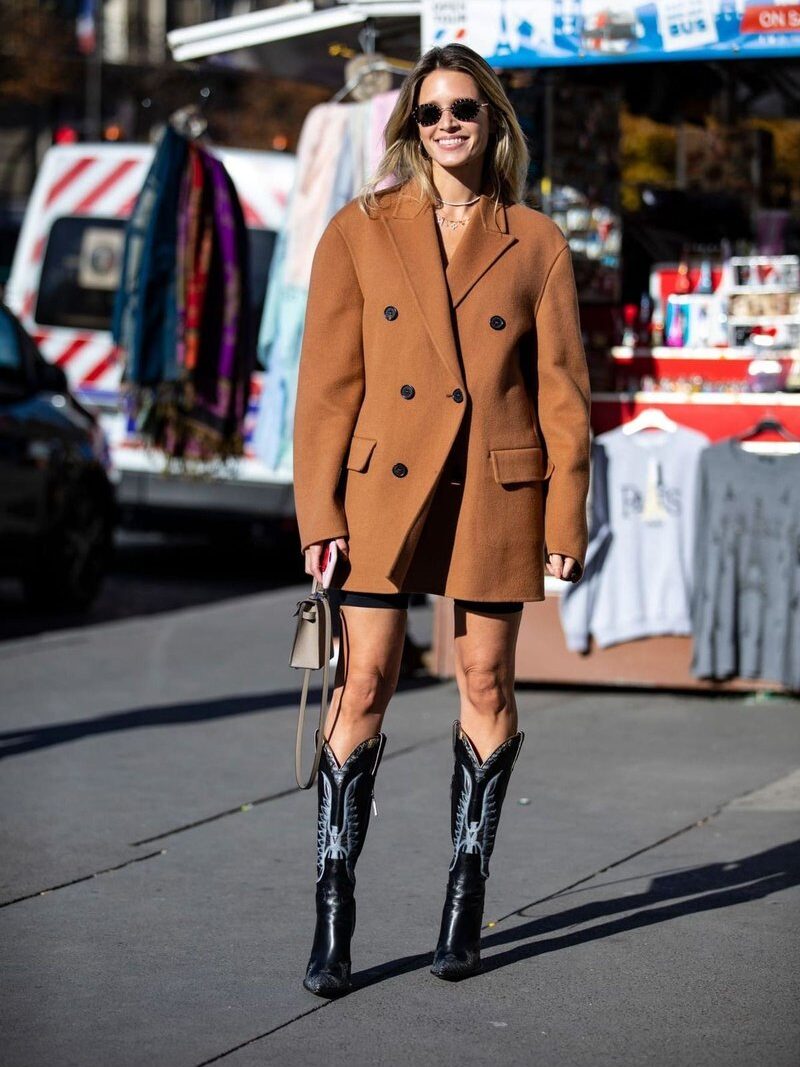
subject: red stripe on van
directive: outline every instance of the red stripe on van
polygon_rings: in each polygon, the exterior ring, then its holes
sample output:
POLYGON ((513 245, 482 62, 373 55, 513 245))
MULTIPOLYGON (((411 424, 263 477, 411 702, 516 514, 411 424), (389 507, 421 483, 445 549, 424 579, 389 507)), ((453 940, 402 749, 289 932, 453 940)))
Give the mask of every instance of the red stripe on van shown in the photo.
POLYGON ((59 366, 66 366, 72 359, 88 342, 89 338, 84 337, 73 340, 61 354, 57 356, 54 362, 59 366))
POLYGON ((114 185, 131 169, 137 165, 137 160, 126 160, 116 166, 108 176, 101 182, 77 205, 73 209, 73 213, 78 214, 87 212, 106 191, 114 185))
POLYGON ((131 214, 138 198, 138 194, 132 197, 119 208, 115 213, 117 218, 128 218, 131 214))
POLYGON ((115 346, 108 355, 87 374, 83 378, 80 384, 83 385, 90 384, 98 380, 103 374, 117 363, 118 359, 118 351, 115 346))
POLYGON ((49 206, 59 195, 89 167, 97 161, 95 157, 85 157, 72 166, 66 173, 62 175, 49 191, 45 203, 45 207, 49 206))
POLYGON ((240 197, 240 201, 243 211, 246 224, 251 226, 255 226, 263 228, 265 224, 263 219, 249 202, 240 197))

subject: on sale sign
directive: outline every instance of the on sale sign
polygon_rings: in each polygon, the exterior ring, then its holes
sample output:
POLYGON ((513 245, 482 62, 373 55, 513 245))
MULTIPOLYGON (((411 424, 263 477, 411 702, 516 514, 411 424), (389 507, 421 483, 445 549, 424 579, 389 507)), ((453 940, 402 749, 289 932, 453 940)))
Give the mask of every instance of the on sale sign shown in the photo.
POLYGON ((746 9, 742 18, 741 29, 742 33, 753 34, 784 33, 800 32, 800 4, 788 4, 782 5, 758 3, 746 9))

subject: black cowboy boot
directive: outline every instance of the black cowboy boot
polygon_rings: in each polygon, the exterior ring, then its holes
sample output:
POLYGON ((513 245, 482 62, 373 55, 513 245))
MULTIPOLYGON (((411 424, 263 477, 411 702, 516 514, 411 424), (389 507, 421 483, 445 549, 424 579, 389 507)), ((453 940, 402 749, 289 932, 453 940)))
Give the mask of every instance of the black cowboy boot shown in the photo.
POLYGON ((524 739, 521 731, 505 741, 481 764, 470 740, 457 721, 452 725, 455 760, 451 789, 451 831, 454 849, 438 941, 431 973, 443 979, 454 981, 471 976, 480 970, 480 933, 482 924, 486 879, 489 875, 488 864, 494 845, 500 813, 512 770, 524 739))
POLYGON ((311 954, 303 984, 311 992, 324 997, 335 997, 350 990, 350 942, 355 927, 356 913, 354 894, 355 879, 354 868, 364 842, 369 822, 375 777, 386 741, 386 735, 381 733, 358 744, 341 768, 328 744, 324 743, 318 778, 318 799, 316 925, 311 954))

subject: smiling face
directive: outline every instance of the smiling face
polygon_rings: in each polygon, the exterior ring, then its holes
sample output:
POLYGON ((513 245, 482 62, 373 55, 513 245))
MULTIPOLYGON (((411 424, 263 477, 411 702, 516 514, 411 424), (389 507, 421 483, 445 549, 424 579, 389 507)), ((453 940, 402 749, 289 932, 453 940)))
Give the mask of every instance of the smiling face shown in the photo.
MULTIPOLYGON (((476 165, 483 157, 488 143, 490 129, 489 108, 483 107, 479 111, 474 121, 458 121, 449 110, 442 112, 439 122, 431 126, 417 126, 419 135, 424 149, 435 163, 448 170, 476 165)), ((419 91, 417 105, 431 103, 438 104, 440 108, 449 107, 456 100, 467 98, 483 102, 483 98, 474 79, 469 75, 460 71, 437 69, 423 79, 419 91)))

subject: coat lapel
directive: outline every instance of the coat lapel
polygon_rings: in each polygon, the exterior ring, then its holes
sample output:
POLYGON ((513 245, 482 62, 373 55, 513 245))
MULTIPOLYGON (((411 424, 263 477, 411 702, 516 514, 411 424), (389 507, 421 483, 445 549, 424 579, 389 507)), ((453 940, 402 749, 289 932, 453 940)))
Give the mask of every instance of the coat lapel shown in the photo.
POLYGON ((393 207, 387 204, 382 216, 394 248, 416 300, 433 345, 448 371, 463 385, 463 377, 453 331, 452 313, 482 277, 517 240, 508 230, 505 208, 486 196, 481 199, 477 215, 470 221, 446 269, 442 263, 433 209, 415 181, 411 180, 393 198, 393 207))
POLYGON ((433 209, 423 196, 416 183, 412 181, 396 196, 393 209, 389 206, 381 213, 394 248, 417 303, 418 309, 434 347, 451 376, 464 385, 451 319, 451 302, 439 248, 433 209))
POLYGON ((446 274, 453 307, 457 308, 474 286, 505 252, 517 242, 517 238, 508 233, 506 212, 502 203, 495 208, 494 200, 485 195, 479 203, 479 214, 471 219, 447 267, 446 274))

